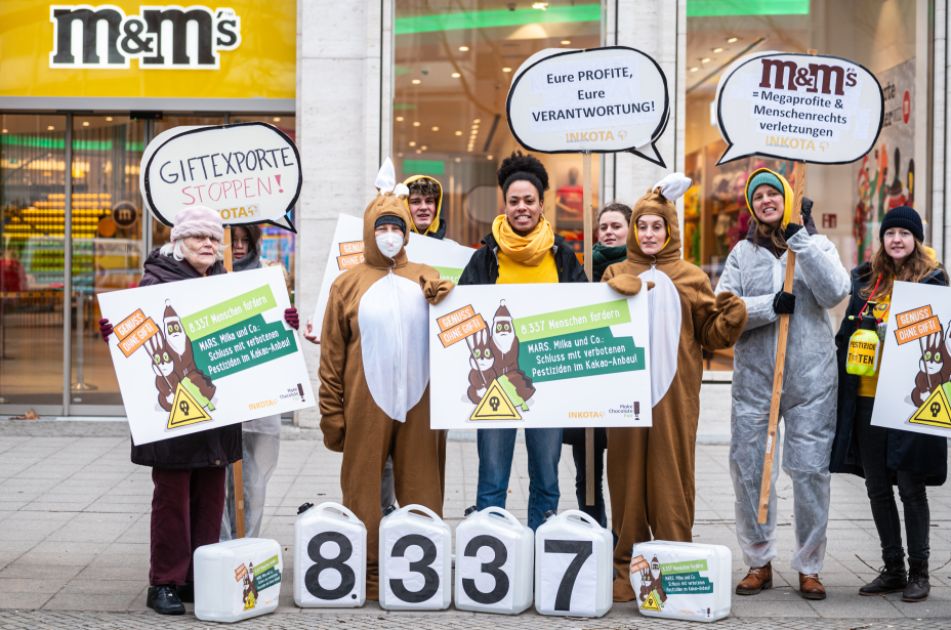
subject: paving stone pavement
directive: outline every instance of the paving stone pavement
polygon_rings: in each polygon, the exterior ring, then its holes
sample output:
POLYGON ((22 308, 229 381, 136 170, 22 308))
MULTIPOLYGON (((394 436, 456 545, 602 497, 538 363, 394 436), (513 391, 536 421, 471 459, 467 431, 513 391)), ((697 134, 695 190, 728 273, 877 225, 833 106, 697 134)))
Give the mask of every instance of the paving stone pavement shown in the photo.
MULTIPOLYGON (((144 607, 148 568, 149 513, 151 482, 148 469, 130 464, 128 432, 123 422, 0 421, 0 630, 27 628, 103 628, 212 627, 190 616, 170 619, 155 615, 144 607)), ((788 566, 793 542, 791 481, 782 473, 778 484, 780 556, 774 564, 774 589, 753 597, 733 597, 732 617, 719 624, 738 628, 951 628, 951 500, 948 486, 928 489, 931 506, 932 594, 927 603, 905 604, 897 596, 860 598, 855 590, 872 577, 880 561, 878 543, 861 478, 834 475, 827 555, 822 576, 830 594, 825 602, 806 602, 795 591, 797 576, 788 566)), ((683 622, 661 622, 640 617, 631 605, 616 605, 604 619, 558 619, 527 612, 515 617, 490 616, 454 611, 421 614, 385 612, 375 604, 351 611, 300 610, 293 605, 291 579, 283 583, 278 613, 242 623, 242 627, 294 628, 415 626, 420 629, 486 623, 502 628, 540 627, 590 629, 683 627, 683 622)), ((299 504, 341 499, 338 478, 340 455, 325 450, 317 432, 284 427, 279 465, 269 485, 262 535, 279 541, 284 548, 285 576, 293 572, 293 525, 299 504)), ((724 408, 722 391, 705 386, 705 398, 697 456, 696 542, 723 544, 733 551, 733 580, 746 573, 736 543, 733 522, 733 492, 728 469, 728 448, 722 441, 728 430, 729 402, 724 408)), ((459 523, 466 507, 474 502, 477 465, 475 443, 467 433, 450 437, 444 514, 452 527, 459 523)), ((528 485, 526 455, 522 442, 517 446, 508 504, 514 515, 525 522, 528 485)), ((575 508, 573 463, 569 450, 564 451, 561 464, 562 509, 575 508)))

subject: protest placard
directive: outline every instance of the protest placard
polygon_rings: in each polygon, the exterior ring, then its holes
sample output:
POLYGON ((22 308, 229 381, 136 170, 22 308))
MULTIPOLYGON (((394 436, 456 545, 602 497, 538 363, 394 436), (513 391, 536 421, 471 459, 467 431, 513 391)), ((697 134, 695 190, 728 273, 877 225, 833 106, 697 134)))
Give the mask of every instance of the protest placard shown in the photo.
POLYGON ((435 429, 452 429, 631 426, 651 426, 650 355, 646 291, 634 297, 625 297, 600 284, 532 284, 528 285, 484 285, 456 287, 443 302, 430 308, 431 425, 435 429))
POLYGON ((98 294, 102 315, 116 323, 109 345, 134 444, 143 444, 261 417, 307 408, 315 404, 309 377, 295 332, 287 327, 282 318, 289 301, 282 271, 275 267, 98 294))
MULTIPOLYGON (((336 277, 348 269, 363 262, 363 219, 352 215, 340 214, 333 236, 317 301, 311 319, 316 331, 320 330, 331 286, 336 277)), ((471 248, 462 246, 452 241, 435 239, 411 232, 406 249, 407 256, 410 261, 430 265, 439 272, 441 277, 457 282, 464 268, 475 251, 471 248)))
POLYGON ((913 283, 895 282, 887 322, 887 333, 884 337, 880 353, 878 381, 872 418, 872 425, 895 429, 951 438, 951 340, 951 288, 913 283))
POLYGON ((518 69, 511 86, 506 104, 508 122, 514 136, 524 148, 544 153, 629 151, 661 166, 665 164, 654 144, 665 130, 669 117, 669 99, 665 76, 657 62, 647 54, 629 47, 614 46, 584 50, 546 49, 528 58, 518 69))
POLYGON ((268 222, 295 232, 289 216, 300 193, 302 182, 300 156, 292 140, 276 127, 259 121, 218 126, 180 126, 162 132, 149 143, 141 160, 140 187, 147 207, 166 225, 174 225, 177 212, 188 206, 203 205, 218 211, 226 225, 268 222))
POLYGON ((861 158, 873 147, 882 126, 884 103, 883 90, 874 75, 860 64, 840 57, 773 52, 742 58, 721 75, 716 101, 718 125, 728 146, 718 164, 753 155, 766 156, 812 163, 835 164, 849 163, 861 158))

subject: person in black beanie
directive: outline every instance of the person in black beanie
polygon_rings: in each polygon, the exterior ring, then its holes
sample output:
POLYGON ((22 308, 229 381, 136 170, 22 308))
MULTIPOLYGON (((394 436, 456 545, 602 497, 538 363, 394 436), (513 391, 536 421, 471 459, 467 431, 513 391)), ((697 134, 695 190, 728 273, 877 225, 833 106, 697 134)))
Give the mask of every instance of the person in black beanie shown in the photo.
MULTIPOLYGON (((880 229, 880 246, 870 261, 853 268, 851 297, 836 339, 839 378, 836 430, 829 471, 852 473, 864 478, 873 517, 880 540, 884 565, 877 577, 859 589, 859 594, 867 596, 902 591, 902 601, 915 602, 926 599, 930 590, 928 569, 930 516, 926 485, 943 485, 947 472, 947 443, 944 438, 873 426, 871 419, 878 377, 849 375, 846 370, 849 340, 863 318, 875 318, 881 336, 888 317, 893 287, 895 280, 941 286, 948 286, 948 276, 930 249, 923 245, 923 228, 919 214, 909 206, 892 208, 883 218, 880 229), (900 521, 893 490, 895 483, 904 508, 909 570, 906 574, 900 521)), ((915 391, 912 397, 916 405, 922 405, 931 391, 915 391)))

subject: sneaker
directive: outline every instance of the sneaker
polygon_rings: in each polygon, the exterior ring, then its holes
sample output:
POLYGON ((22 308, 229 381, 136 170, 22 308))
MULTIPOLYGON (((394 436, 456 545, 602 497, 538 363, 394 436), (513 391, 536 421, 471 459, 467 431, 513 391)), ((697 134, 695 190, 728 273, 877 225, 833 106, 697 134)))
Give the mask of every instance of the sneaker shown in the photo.
POLYGON ((161 585, 159 586, 150 586, 147 595, 147 606, 159 614, 170 615, 181 615, 185 613, 185 608, 178 594, 174 585, 161 585))
POLYGON ((759 593, 763 590, 772 588, 772 576, 771 563, 768 563, 761 567, 751 567, 746 575, 736 587, 735 592, 739 595, 754 595, 759 593))

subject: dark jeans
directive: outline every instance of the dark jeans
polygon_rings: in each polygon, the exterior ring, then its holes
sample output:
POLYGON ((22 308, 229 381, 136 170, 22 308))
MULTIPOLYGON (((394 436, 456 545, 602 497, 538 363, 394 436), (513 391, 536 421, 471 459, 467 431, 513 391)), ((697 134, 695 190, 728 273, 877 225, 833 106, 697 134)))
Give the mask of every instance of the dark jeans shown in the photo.
POLYGON ((596 440, 594 452, 595 500, 594 505, 586 505, 586 473, 585 444, 572 443, 572 453, 576 469, 576 496, 578 501, 579 509, 593 518, 603 527, 607 526, 603 489, 603 476, 605 447, 596 440))
POLYGON ((170 584, 180 585, 193 581, 192 568, 193 551, 198 547, 219 542, 224 502, 225 467, 185 470, 152 468, 152 477, 154 485, 151 514, 150 563, 149 581, 152 586, 170 584))
POLYGON ((887 429, 870 425, 874 399, 860 396, 857 401, 854 429, 857 433, 858 443, 872 513, 882 546, 882 557, 886 562, 905 559, 902 546, 901 525, 892 487, 893 477, 897 477, 897 483, 904 510, 906 534, 908 541, 908 556, 910 560, 927 561, 929 557, 929 528, 930 516, 924 475, 901 471, 891 471, 886 466, 887 440, 887 429))

